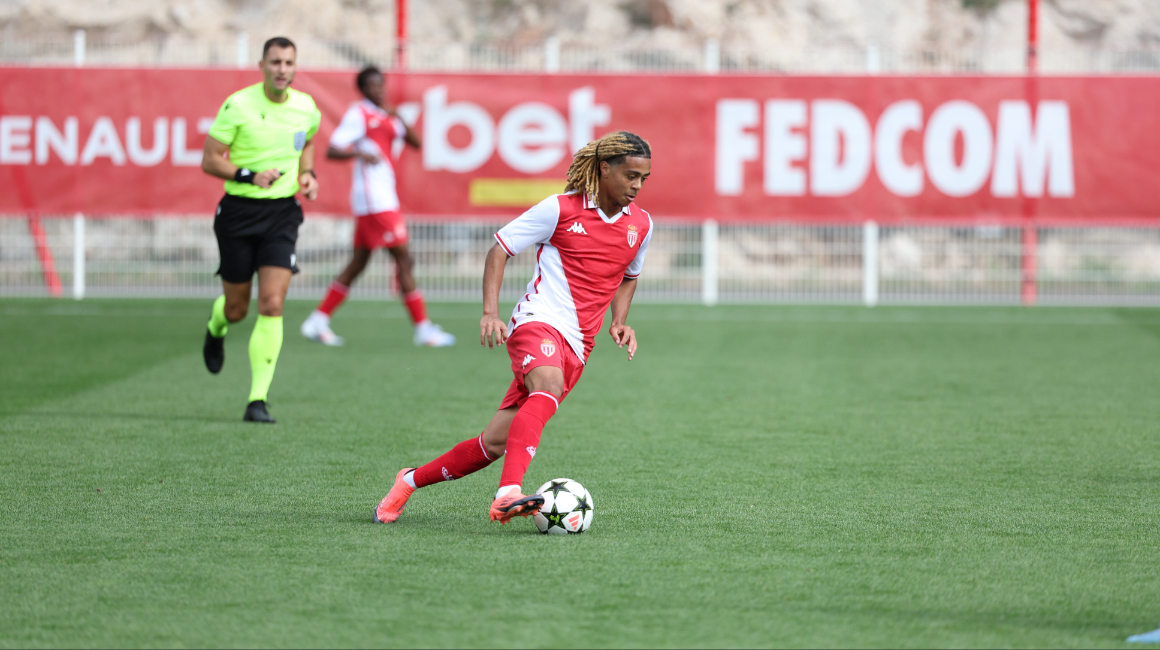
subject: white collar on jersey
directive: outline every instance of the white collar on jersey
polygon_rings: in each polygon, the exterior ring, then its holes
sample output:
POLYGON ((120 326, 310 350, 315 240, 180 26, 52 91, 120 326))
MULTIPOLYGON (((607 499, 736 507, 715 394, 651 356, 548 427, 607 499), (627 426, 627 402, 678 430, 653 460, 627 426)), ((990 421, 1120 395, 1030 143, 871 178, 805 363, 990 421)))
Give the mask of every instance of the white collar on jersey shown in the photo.
POLYGON ((364 97, 363 99, 358 102, 364 108, 373 113, 385 116, 389 115, 386 111, 364 97))
POLYGON ((585 199, 585 209, 595 209, 602 220, 608 223, 614 223, 619 219, 621 215, 630 214, 630 206, 625 206, 612 217, 608 217, 598 205, 591 198, 586 196, 585 199))

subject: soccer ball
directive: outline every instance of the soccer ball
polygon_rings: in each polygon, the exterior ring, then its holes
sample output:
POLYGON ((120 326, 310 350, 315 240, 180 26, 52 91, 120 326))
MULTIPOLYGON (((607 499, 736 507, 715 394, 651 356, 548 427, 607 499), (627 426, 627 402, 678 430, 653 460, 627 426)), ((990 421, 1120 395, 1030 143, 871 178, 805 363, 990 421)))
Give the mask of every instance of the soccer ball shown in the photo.
POLYGON ((543 496, 545 500, 543 506, 533 518, 536 526, 543 534, 580 534, 591 526, 593 519, 593 500, 588 491, 576 481, 564 477, 550 481, 541 486, 536 494, 543 496))

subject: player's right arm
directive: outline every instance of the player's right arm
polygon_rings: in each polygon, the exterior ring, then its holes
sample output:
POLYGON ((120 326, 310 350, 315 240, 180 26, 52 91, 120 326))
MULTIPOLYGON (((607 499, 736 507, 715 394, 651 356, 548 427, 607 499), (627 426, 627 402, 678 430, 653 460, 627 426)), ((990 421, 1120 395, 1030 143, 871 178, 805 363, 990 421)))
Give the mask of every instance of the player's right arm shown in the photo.
POLYGON ((491 347, 505 343, 507 336, 507 327, 498 317, 498 299, 507 259, 515 256, 528 247, 537 244, 548 243, 559 221, 560 209, 558 195, 553 195, 540 202, 505 226, 495 236, 496 243, 490 250, 486 259, 483 284, 484 300, 484 312, 481 322, 481 345, 485 344, 491 347))
POLYGON ((499 294, 507 261, 509 256, 498 243, 490 249, 486 258, 483 281, 483 315, 480 322, 481 330, 481 344, 491 348, 504 344, 508 336, 506 324, 499 317, 499 294))
POLYGON ((376 154, 358 151, 357 142, 366 136, 366 128, 365 119, 357 106, 351 106, 345 114, 331 136, 327 152, 327 158, 334 160, 346 160, 354 158, 360 158, 368 164, 376 164, 380 161, 376 154))
MULTIPOLYGON (((227 156, 230 146, 210 136, 206 136, 203 152, 202 168, 204 172, 213 176, 227 180, 238 180, 237 175, 239 168, 228 160, 227 156)), ((253 184, 263 188, 269 188, 282 174, 278 169, 270 169, 253 174, 253 184)))

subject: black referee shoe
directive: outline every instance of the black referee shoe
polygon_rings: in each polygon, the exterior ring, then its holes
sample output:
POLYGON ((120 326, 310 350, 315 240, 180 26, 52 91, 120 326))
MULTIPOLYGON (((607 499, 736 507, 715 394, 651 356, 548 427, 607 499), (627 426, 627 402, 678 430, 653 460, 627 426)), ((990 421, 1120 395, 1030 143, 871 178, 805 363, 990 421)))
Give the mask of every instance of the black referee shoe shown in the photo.
POLYGON ((224 363, 224 336, 219 338, 212 335, 207 328, 203 351, 203 355, 206 367, 211 373, 216 374, 220 372, 224 363))
POLYGON ((268 413, 266 402, 261 400, 255 400, 248 404, 243 420, 248 422, 275 423, 275 419, 268 413))

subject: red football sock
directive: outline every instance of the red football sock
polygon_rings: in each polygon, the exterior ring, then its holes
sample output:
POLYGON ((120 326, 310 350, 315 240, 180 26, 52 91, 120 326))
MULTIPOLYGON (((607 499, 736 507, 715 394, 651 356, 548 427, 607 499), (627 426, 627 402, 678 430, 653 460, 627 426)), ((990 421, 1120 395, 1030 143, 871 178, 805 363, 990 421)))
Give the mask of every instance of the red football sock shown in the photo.
POLYGON ((342 304, 349 294, 350 287, 343 285, 337 281, 333 281, 327 293, 317 308, 317 310, 329 316, 342 304))
POLYGON ((520 408, 510 427, 506 445, 505 458, 499 486, 521 485, 528 467, 535 454, 543 429, 547 422, 555 413, 558 407, 558 400, 551 394, 544 392, 532 392, 520 408))
POLYGON ((413 321, 416 324, 420 323, 427 319, 426 308, 422 292, 418 289, 407 293, 403 297, 403 301, 406 307, 409 311, 413 321))
POLYGON ((483 446, 482 436, 463 441, 438 458, 416 469, 413 476, 416 487, 420 488, 437 482, 457 479, 483 469, 496 460, 488 456, 483 446))

